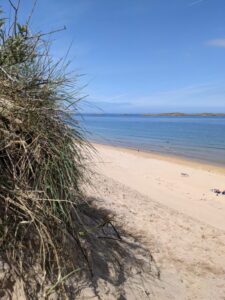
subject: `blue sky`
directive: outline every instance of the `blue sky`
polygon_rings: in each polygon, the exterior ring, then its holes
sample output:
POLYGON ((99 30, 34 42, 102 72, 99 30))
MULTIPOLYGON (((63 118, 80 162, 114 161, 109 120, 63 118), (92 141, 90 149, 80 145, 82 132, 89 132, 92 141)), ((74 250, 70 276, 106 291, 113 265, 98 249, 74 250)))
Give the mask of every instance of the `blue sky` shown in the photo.
MULTIPOLYGON (((52 52, 55 57, 63 56, 72 42, 70 57, 73 61, 71 66, 79 73, 86 75, 80 80, 80 85, 87 84, 83 92, 88 95, 83 105, 84 112, 115 112, 129 113, 182 111, 187 112, 200 112, 204 111, 219 112, 225 112, 225 0, 219 0, 58 0, 38 0, 31 27, 35 30, 46 31, 59 28, 65 25, 68 30, 54 35, 55 41, 52 52)), ((32 1, 22 0, 21 13, 22 18, 28 14, 32 1)), ((0 1, 3 5, 7 1, 0 1)))

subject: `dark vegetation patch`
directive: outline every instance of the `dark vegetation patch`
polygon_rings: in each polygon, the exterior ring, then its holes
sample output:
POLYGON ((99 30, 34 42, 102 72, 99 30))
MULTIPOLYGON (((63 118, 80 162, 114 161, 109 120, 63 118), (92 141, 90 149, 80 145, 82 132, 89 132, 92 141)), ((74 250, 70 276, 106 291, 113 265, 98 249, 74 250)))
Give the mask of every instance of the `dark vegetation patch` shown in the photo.
POLYGON ((97 287, 99 278, 119 287, 126 279, 126 273, 130 265, 142 263, 128 249, 141 247, 133 242, 122 241, 121 237, 108 216, 108 212, 102 211, 94 207, 93 201, 86 201, 80 189, 81 184, 88 184, 91 173, 86 167, 86 159, 92 150, 76 120, 77 103, 80 99, 77 84, 77 76, 71 77, 66 71, 67 63, 63 60, 55 62, 50 53, 48 34, 32 34, 29 28, 30 17, 22 24, 18 23, 19 6, 10 2, 14 14, 10 21, 2 16, 0 20, 0 263, 0 299, 11 299, 17 285, 27 299, 39 299, 53 297, 59 299, 74 298, 84 286, 91 285, 98 295, 97 287))

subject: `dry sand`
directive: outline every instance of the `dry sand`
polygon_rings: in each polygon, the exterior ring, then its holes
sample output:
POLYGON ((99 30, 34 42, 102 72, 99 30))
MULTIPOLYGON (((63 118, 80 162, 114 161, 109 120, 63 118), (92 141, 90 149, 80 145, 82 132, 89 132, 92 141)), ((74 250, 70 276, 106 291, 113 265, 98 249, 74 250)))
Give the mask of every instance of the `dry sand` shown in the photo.
POLYGON ((150 278, 148 271, 144 270, 142 274, 146 279, 144 283, 139 277, 127 278, 128 286, 123 298, 119 298, 115 290, 108 288, 107 293, 102 292, 101 299, 204 299, 225 299, 225 195, 218 196, 210 190, 216 188, 225 190, 225 169, 214 166, 184 160, 172 157, 168 157, 102 145, 95 145, 97 152, 94 158, 96 174, 93 180, 96 189, 86 192, 96 197, 98 206, 109 209, 115 213, 115 221, 128 232, 132 232, 138 239, 152 254, 161 273, 161 279, 154 281, 150 278))

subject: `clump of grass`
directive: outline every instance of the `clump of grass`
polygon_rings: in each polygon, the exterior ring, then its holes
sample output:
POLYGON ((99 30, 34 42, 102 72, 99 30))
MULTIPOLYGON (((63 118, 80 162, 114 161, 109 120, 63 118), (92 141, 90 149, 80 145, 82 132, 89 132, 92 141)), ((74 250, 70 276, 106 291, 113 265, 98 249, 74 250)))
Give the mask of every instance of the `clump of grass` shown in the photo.
MULTIPOLYGON (((127 298, 122 286, 130 273, 131 268, 146 265, 146 252, 136 252, 139 248, 138 244, 131 241, 121 243, 121 237, 110 220, 108 211, 101 210, 93 203, 97 200, 85 198, 81 191, 81 187, 89 182, 87 174, 92 174, 85 168, 91 147, 84 137, 83 132, 74 118, 77 111, 77 103, 80 99, 76 76, 73 80, 66 71, 67 65, 64 60, 56 62, 51 58, 49 44, 46 40, 49 34, 32 34, 29 29, 29 20, 23 24, 18 24, 18 7, 10 0, 14 15, 11 23, 0 14, 0 299, 12 299, 17 286, 21 292, 23 299, 74 299, 82 287, 91 286, 95 295, 100 298, 104 291, 99 291, 98 286, 99 279, 118 289, 118 299, 127 298), (140 254, 145 258, 141 263, 140 254)), ((152 273, 151 267, 147 273, 152 273)))
POLYGON ((17 23, 18 8, 11 3, 14 14, 14 18, 10 25, 2 16, 0 22, 0 262, 6 266, 5 273, 12 282, 19 280, 28 299, 40 299, 41 295, 46 298, 54 290, 64 294, 63 285, 64 280, 82 268, 85 264, 85 254, 82 248, 82 237, 87 231, 79 215, 79 207, 83 205, 80 189, 80 183, 87 180, 85 176, 84 158, 88 152, 89 146, 84 138, 79 124, 74 121, 74 114, 76 110, 76 104, 79 99, 75 81, 66 74, 66 66, 64 61, 54 62, 50 55, 49 44, 45 39, 46 35, 41 33, 32 34, 29 29, 29 22, 22 24, 17 23), (77 259, 80 254, 84 254, 82 260, 77 259))

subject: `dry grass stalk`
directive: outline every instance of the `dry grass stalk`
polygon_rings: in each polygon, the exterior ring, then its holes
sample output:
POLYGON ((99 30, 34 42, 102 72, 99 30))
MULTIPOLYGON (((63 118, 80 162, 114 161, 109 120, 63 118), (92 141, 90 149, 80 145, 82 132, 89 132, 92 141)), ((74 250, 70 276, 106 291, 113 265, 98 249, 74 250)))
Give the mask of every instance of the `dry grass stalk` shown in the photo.
POLYGON ((139 247, 134 243, 121 243, 120 236, 108 219, 108 213, 100 210, 92 204, 88 206, 79 187, 87 182, 86 158, 89 154, 90 146, 83 136, 82 130, 74 119, 77 109, 77 103, 80 99, 76 81, 67 74, 65 60, 54 62, 50 55, 49 44, 46 40, 46 34, 32 34, 29 29, 30 16, 25 24, 18 24, 19 0, 17 6, 10 0, 14 15, 12 23, 0 17, 0 298, 12 296, 14 287, 17 283, 23 288, 25 299, 48 299, 54 293, 57 299, 75 298, 79 288, 78 283, 87 278, 98 296, 97 286, 99 278, 117 287, 125 281, 131 267, 141 262, 128 249, 132 248, 136 251, 139 247))
POLYGON ((82 243, 80 233, 86 231, 79 215, 79 208, 83 203, 80 196, 80 182, 85 181, 85 171, 83 160, 87 154, 89 146, 83 137, 82 131, 74 120, 74 114, 76 110, 76 104, 79 99, 75 80, 70 79, 66 72, 66 65, 62 61, 54 62, 49 51, 49 45, 43 33, 33 34, 29 31, 28 22, 22 25, 17 23, 18 7, 10 1, 15 14, 11 25, 2 17, 0 21, 0 261, 5 263, 13 281, 20 280, 29 299, 47 297, 54 289, 63 294, 63 281, 86 264, 78 262, 77 258, 82 251, 82 243))

